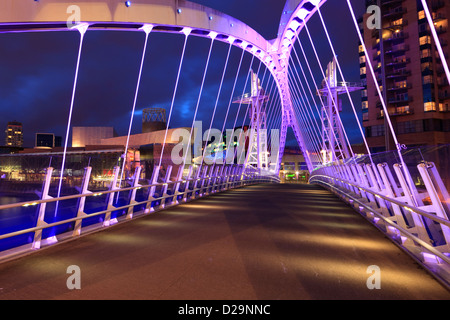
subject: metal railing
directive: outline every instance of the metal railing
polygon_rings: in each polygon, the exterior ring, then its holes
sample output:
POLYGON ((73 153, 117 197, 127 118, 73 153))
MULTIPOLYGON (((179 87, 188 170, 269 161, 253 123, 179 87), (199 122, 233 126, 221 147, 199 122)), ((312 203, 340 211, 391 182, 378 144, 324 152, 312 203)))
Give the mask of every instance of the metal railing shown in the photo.
POLYGON ((393 173, 390 166, 386 163, 359 163, 351 161, 317 169, 311 174, 310 183, 315 183, 323 186, 339 196, 343 201, 349 204, 370 221, 396 244, 403 249, 430 272, 448 288, 450 288, 450 198, 446 187, 433 162, 422 162, 417 165, 417 169, 422 179, 420 184, 414 182, 418 178, 409 176, 409 170, 405 170, 398 164, 392 165, 393 173))
POLYGON ((155 166, 150 184, 140 186, 139 181, 141 167, 137 167, 129 187, 121 188, 117 187, 117 179, 120 171, 120 167, 115 167, 112 181, 109 190, 97 192, 92 192, 88 190, 89 181, 91 177, 91 167, 86 167, 80 194, 71 195, 54 198, 48 194, 53 168, 47 168, 41 200, 29 201, 0 205, 0 213, 8 209, 32 206, 38 206, 38 212, 35 226, 18 230, 0 235, 0 241, 27 234, 33 234, 33 239, 28 243, 10 248, 0 252, 0 261, 7 260, 56 243, 108 227, 119 222, 130 220, 134 217, 138 217, 215 193, 248 185, 266 182, 279 182, 277 176, 261 175, 257 172, 247 172, 242 165, 219 166, 204 166, 203 170, 198 170, 194 174, 193 166, 189 167, 188 174, 183 178, 183 170, 181 166, 174 181, 170 181, 172 167, 168 166, 165 175, 162 179, 159 178, 160 168, 155 166), (76 207, 76 216, 46 223, 46 204, 59 203, 74 199, 78 200, 76 207), (85 213, 86 200, 100 195, 108 197, 106 209, 89 213, 85 213), (56 233, 43 240, 43 231, 54 228, 70 224, 68 229, 61 233, 56 233), (129 192, 128 203, 117 206, 114 205, 114 197, 120 193, 129 192), (137 190, 146 190, 144 200, 136 201, 136 194, 137 190), (96 217, 100 219, 95 223, 84 226, 82 222, 96 217), (114 212, 118 213, 115 217, 111 215, 114 212))

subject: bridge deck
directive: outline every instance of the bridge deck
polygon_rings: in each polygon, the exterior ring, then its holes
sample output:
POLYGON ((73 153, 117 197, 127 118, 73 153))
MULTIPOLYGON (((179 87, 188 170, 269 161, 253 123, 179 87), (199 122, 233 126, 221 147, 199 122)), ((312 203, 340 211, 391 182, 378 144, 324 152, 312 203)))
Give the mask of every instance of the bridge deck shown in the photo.
POLYGON ((316 186, 306 185, 281 184, 252 186, 221 193, 114 226, 104 231, 91 234, 0 265, 0 299, 239 299, 450 299, 450 293, 424 270, 363 218, 327 191, 316 186), (81 290, 69 290, 66 285, 67 269, 72 264, 81 268, 81 290), (366 285, 367 269, 371 265, 378 265, 381 271, 381 289, 369 290, 366 285))

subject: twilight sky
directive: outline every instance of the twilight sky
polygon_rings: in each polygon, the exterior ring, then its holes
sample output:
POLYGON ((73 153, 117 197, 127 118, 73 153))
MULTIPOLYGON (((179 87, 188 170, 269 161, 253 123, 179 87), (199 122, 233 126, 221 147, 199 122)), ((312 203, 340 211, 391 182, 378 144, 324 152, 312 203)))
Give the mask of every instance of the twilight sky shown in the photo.
MULTIPOLYGON (((0 128, 6 128, 7 122, 15 120, 23 123, 25 147, 33 147, 35 132, 49 132, 62 136, 64 141, 70 103, 79 39, 79 34, 73 31, 20 34, 0 34, 0 128)), ((127 135, 144 40, 144 32, 100 31, 87 31, 84 42, 72 121, 72 126, 113 126, 119 135, 127 135)), ((141 110, 148 107, 165 107, 168 115, 184 39, 181 35, 157 33, 150 33, 133 124, 132 133, 141 133, 141 110)), ((170 127, 191 126, 211 40, 191 36, 188 41, 170 127)), ((345 0, 329 0, 321 9, 347 81, 359 81, 359 70, 357 36, 350 17, 345 0)), ((267 39, 275 38, 284 4, 284 0, 194 0, 194 2, 216 9, 245 22, 267 39)), ((209 126, 228 50, 227 44, 215 40, 196 119, 204 120, 204 126, 209 126)), ((242 50, 232 47, 213 127, 221 130, 242 50)), ((309 25, 324 68, 332 57, 319 17, 312 17, 309 25)), ((342 117, 352 142, 359 142, 359 133, 352 113, 344 100, 344 113, 342 117)), ((250 54, 245 54, 234 97, 241 94, 251 59, 250 54)), ((304 46, 320 85, 320 70, 307 40, 304 46)), ((226 128, 232 128, 238 105, 232 105, 226 128)), ((364 10, 363 1, 357 0, 352 3, 359 16, 364 10)), ((354 100, 356 106, 360 110, 360 96, 356 93, 354 100)), ((0 145, 4 145, 4 134, 0 134, 0 145)), ((288 144, 295 145, 291 135, 288 144)), ((258 65, 255 61, 252 68, 256 71, 258 65)))

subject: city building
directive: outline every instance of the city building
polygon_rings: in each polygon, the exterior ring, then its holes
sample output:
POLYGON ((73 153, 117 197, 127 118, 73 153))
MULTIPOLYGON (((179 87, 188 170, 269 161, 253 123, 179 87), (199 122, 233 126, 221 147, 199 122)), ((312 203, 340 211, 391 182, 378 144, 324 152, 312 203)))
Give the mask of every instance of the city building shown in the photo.
POLYGON ((102 139, 112 138, 116 136, 115 131, 113 127, 72 127, 72 147, 84 147, 88 145, 100 145, 102 139))
POLYGON ((167 125, 166 120, 166 113, 164 108, 145 108, 142 112, 142 132, 144 133, 161 130, 165 130, 167 125))
POLYGON ((62 139, 60 136, 56 136, 52 133, 36 133, 35 138, 35 147, 38 148, 50 148, 61 147, 61 143, 62 139))
MULTIPOLYGON (((366 0, 366 6, 377 5, 381 12, 380 28, 370 27, 367 22, 370 17, 373 22, 373 16, 369 13, 359 20, 361 32, 380 88, 399 143, 409 148, 418 146, 450 144, 450 89, 421 1, 415 0, 366 0)), ((383 107, 365 57, 363 45, 359 45, 360 71, 361 79, 366 81, 366 88, 362 92, 363 125, 368 143, 374 153, 396 148, 384 115, 383 107)), ((450 2, 446 0, 429 0, 428 4, 433 16, 435 26, 447 60, 450 53, 449 45, 450 35, 448 28, 448 19, 450 15, 450 2)))
POLYGON ((7 127, 5 131, 6 136, 5 143, 6 146, 15 147, 22 147, 23 145, 23 130, 22 123, 15 121, 10 121, 12 122, 8 122, 7 127))

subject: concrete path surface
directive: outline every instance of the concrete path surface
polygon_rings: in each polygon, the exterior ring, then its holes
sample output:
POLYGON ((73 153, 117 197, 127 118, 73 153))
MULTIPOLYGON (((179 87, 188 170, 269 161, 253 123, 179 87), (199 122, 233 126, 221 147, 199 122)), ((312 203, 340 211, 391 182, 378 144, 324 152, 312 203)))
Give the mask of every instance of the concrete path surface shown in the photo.
POLYGON ((261 184, 232 190, 207 197, 116 225, 110 228, 44 249, 22 258, 0 264, 0 299, 150 299, 173 300, 247 300, 262 299, 274 300, 315 299, 450 299, 450 293, 423 269, 362 217, 329 192, 317 186, 298 184, 261 184), (381 289, 368 289, 366 282, 371 275, 366 270, 371 265, 379 266, 381 289), (67 273, 69 266, 77 266, 80 272, 78 282, 71 277, 78 273, 67 273), (80 289, 68 289, 67 282, 80 284, 80 289))

